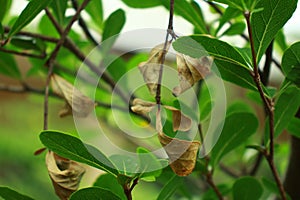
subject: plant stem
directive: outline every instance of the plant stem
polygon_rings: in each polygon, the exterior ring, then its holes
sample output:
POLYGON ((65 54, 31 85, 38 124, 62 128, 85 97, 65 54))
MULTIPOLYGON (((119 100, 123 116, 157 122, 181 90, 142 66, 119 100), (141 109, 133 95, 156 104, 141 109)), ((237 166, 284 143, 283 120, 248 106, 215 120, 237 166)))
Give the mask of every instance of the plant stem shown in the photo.
POLYGON ((165 61, 165 57, 167 52, 166 51, 168 42, 169 34, 172 34, 173 32, 173 24, 174 6, 174 1, 176 0, 170 0, 170 4, 169 19, 168 27, 166 36, 164 44, 162 57, 160 65, 158 81, 157 86, 156 94, 155 99, 156 99, 156 103, 158 106, 158 112, 160 112, 161 98, 161 87, 163 72, 163 66, 165 61))
MULTIPOLYGON (((98 46, 98 43, 93 36, 89 30, 89 29, 86 24, 82 17, 80 16, 78 20, 79 25, 82 29, 86 37, 96 46, 98 46)), ((71 0, 73 8, 76 10, 78 9, 78 4, 77 0, 71 0)))
POLYGON ((280 193, 282 200, 286 200, 287 199, 285 191, 282 183, 280 180, 279 175, 274 164, 274 107, 272 99, 269 99, 269 98, 265 96, 261 83, 260 78, 257 61, 256 58, 256 53, 254 47, 254 42, 252 29, 250 21, 251 13, 249 12, 245 12, 244 14, 247 24, 248 32, 249 36, 249 40, 251 48, 253 67, 254 70, 252 74, 251 74, 255 82, 261 98, 264 104, 265 108, 268 113, 269 119, 269 130, 270 128, 269 135, 270 142, 269 147, 269 151, 264 154, 271 170, 277 185, 280 191, 280 193))
POLYGON ((208 172, 206 175, 206 180, 207 182, 211 187, 213 189, 219 200, 223 200, 224 199, 221 193, 215 184, 212 178, 212 172, 208 172))
POLYGON ((60 39, 57 43, 55 48, 52 52, 50 56, 45 65, 48 67, 48 73, 46 81, 45 93, 44 102, 44 130, 47 130, 48 128, 48 103, 49 91, 49 87, 51 76, 53 72, 54 67, 54 63, 53 63, 58 54, 58 53, 64 42, 67 37, 68 34, 71 29, 72 26, 79 16, 81 11, 85 8, 90 0, 85 0, 77 10, 73 17, 72 16, 71 20, 66 27, 62 34, 60 39))
POLYGON ((130 187, 130 184, 125 184, 123 187, 124 192, 127 198, 127 200, 132 200, 132 192, 134 188, 138 183, 138 179, 139 180, 137 177, 136 179, 134 179, 132 184, 130 187))
POLYGON ((25 52, 21 52, 13 50, 8 49, 1 47, 0 46, 0 51, 3 52, 17 55, 22 56, 36 58, 40 59, 44 59, 46 56, 45 52, 41 52, 43 53, 39 55, 36 54, 33 54, 25 52))

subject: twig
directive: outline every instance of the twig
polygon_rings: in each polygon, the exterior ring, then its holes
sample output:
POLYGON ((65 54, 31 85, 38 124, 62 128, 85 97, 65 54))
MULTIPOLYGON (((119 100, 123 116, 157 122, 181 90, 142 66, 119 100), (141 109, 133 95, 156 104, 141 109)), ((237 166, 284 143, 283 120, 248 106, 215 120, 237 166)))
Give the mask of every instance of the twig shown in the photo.
MULTIPOLYGON (((82 29, 86 37, 96 46, 98 46, 98 43, 90 32, 85 22, 81 16, 80 16, 78 21, 79 23, 79 25, 82 29)), ((73 8, 76 10, 78 9, 78 4, 77 0, 71 0, 73 8)))
POLYGON ((226 166, 222 163, 220 163, 220 169, 226 174, 233 178, 238 178, 241 177, 237 174, 238 173, 233 171, 233 170, 226 166))
POLYGON ((21 56, 36 58, 40 59, 44 59, 46 56, 45 52, 44 52, 41 54, 40 55, 28 53, 26 52, 21 52, 13 50, 5 49, 7 48, 0 47, 0 51, 7 53, 13 54, 21 56))
MULTIPOLYGON (((170 0, 170 4, 169 19, 168 27, 166 36, 164 44, 162 57, 160 65, 158 81, 157 86, 156 94, 155 99, 156 99, 156 103, 158 106, 158 112, 160 112, 161 96, 161 87, 163 72, 163 67, 165 60, 167 46, 168 42, 169 34, 171 34, 173 33, 173 24, 174 6, 174 0, 170 0)), ((173 35, 172 34, 172 39, 173 39, 173 35)))
POLYGON ((134 188, 138 183, 138 178, 134 179, 132 184, 131 185, 130 187, 130 183, 125 184, 123 187, 124 192, 127 198, 127 200, 132 200, 132 192, 134 188))
POLYGON ((216 194, 219 200, 223 200, 224 199, 221 193, 215 184, 212 178, 212 172, 211 174, 210 172, 206 174, 206 180, 208 184, 209 184, 216 194))
POLYGON ((287 199, 285 191, 283 185, 280 180, 279 175, 274 165, 274 107, 272 99, 267 98, 264 93, 263 90, 260 79, 260 77, 258 69, 256 57, 256 53, 254 47, 254 42, 252 28, 250 22, 251 13, 249 12, 245 12, 244 14, 247 24, 248 31, 249 37, 249 41, 250 43, 252 56, 253 66, 254 71, 253 71, 252 75, 255 82, 261 98, 264 103, 265 109, 267 110, 269 118, 269 130, 270 128, 269 137, 270 141, 269 148, 269 152, 265 153, 266 160, 267 160, 278 187, 280 191, 280 194, 283 200, 287 199))
POLYGON ((53 63, 58 53, 64 42, 67 37, 67 35, 71 29, 71 28, 73 24, 78 18, 80 14, 80 13, 85 7, 88 4, 89 0, 85 0, 78 9, 75 14, 71 19, 71 20, 66 27, 62 34, 60 39, 57 43, 55 48, 51 54, 45 65, 48 66, 48 73, 46 81, 45 95, 44 100, 44 130, 47 130, 48 128, 48 103, 49 91, 49 87, 51 76, 53 72, 54 65, 53 63))
POLYGON ((219 200, 223 200, 224 199, 220 191, 216 185, 215 184, 213 180, 213 169, 210 169, 208 168, 210 159, 206 154, 205 150, 204 141, 204 137, 201 124, 199 122, 198 126, 198 130, 200 138, 200 140, 202 144, 203 153, 206 164, 206 168, 207 172, 205 174, 206 182, 209 184, 216 194, 219 200))

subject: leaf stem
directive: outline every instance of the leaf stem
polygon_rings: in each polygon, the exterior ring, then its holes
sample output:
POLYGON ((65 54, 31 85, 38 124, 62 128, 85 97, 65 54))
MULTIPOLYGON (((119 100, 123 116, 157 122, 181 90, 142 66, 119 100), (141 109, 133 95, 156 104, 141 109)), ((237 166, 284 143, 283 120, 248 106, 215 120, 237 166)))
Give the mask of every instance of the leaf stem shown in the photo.
POLYGON ((285 191, 282 183, 279 177, 279 175, 274 164, 274 107, 272 99, 269 98, 265 96, 260 78, 257 60, 256 59, 256 54, 255 50, 254 43, 252 28, 250 21, 251 13, 247 11, 244 14, 247 24, 248 32, 249 36, 249 40, 251 48, 253 67, 253 73, 251 74, 256 84, 258 91, 263 102, 266 110, 269 117, 269 136, 270 142, 269 147, 269 151, 264 154, 271 170, 275 180, 278 188, 279 188, 282 200, 286 200, 287 199, 285 191))
POLYGON ((45 93, 44 102, 44 130, 47 130, 48 128, 48 103, 49 91, 49 87, 51 76, 53 72, 54 66, 54 61, 57 56, 60 49, 64 43, 70 30, 71 30, 72 26, 79 16, 81 11, 85 8, 90 0, 84 0, 84 1, 81 5, 77 10, 73 17, 72 17, 70 21, 63 32, 62 33, 60 39, 57 43, 49 58, 48 59, 45 64, 48 68, 48 73, 46 81, 45 93))

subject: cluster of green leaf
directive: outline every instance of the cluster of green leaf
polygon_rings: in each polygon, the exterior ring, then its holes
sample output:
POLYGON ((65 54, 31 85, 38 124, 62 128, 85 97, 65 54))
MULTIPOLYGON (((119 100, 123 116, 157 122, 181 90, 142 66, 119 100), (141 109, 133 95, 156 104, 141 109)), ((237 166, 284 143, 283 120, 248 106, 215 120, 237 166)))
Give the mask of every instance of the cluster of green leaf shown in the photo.
MULTIPOLYGON (((198 157, 196 167, 191 175, 185 178, 175 175, 166 164, 166 160, 158 158, 148 150, 142 147, 136 149, 136 156, 113 155, 108 157, 96 148, 62 131, 43 131, 40 135, 40 140, 48 149, 65 158, 85 164, 105 172, 96 179, 92 187, 81 189, 73 193, 70 199, 130 199, 131 193, 137 182, 146 181, 163 188, 149 199, 178 199, 183 198, 220 199, 217 193, 233 199, 265 199, 279 192, 272 178, 265 176, 258 178, 250 174, 250 168, 255 162, 254 155, 249 159, 244 159, 248 153, 253 151, 246 148, 247 146, 262 151, 268 146, 270 128, 267 121, 260 124, 264 130, 259 129, 258 115, 249 104, 232 102, 228 107, 226 117, 219 126, 222 130, 219 139, 209 154, 203 158, 198 157), (205 186, 196 186, 201 177, 211 178, 214 174, 221 174, 220 178, 213 176, 216 180, 215 188, 209 189, 205 186), (222 168, 223 164, 230 166, 242 166, 243 170, 232 167, 238 173, 222 179, 222 168), (261 138, 265 138, 265 146, 259 146, 261 138), (152 168, 159 169, 154 171, 148 171, 152 168)), ((285 129, 295 137, 299 137, 300 120, 295 115, 300 105, 300 46, 299 41, 289 46, 285 43, 282 29, 297 7, 297 0, 248 1, 244 0, 222 0, 207 2, 212 3, 211 12, 219 16, 217 20, 209 22, 197 1, 175 0, 174 9, 175 14, 183 18, 194 26, 194 34, 190 36, 180 37, 173 44, 174 50, 194 58, 198 58, 208 54, 214 57, 214 65, 212 70, 222 79, 243 88, 245 92, 254 97, 258 96, 258 87, 252 76, 254 65, 248 37, 244 35, 247 26, 243 14, 251 13, 251 26, 254 37, 255 60, 263 66, 262 58, 271 44, 275 43, 283 53, 280 67, 285 78, 281 85, 275 91, 267 85, 261 85, 265 96, 275 100, 274 123, 275 138, 279 136, 285 129), (223 40, 224 36, 241 36, 240 41, 247 39, 244 48, 239 48, 223 40)), ((47 58, 53 50, 61 34, 46 14, 42 14, 34 31, 27 29, 32 21, 46 8, 53 15, 59 27, 63 27, 70 21, 70 17, 65 14, 68 9, 73 9, 74 1, 60 0, 31 0, 18 17, 10 16, 11 1, 0 1, 0 33, 1 49, 10 50, 10 53, 6 51, 0 52, 0 73, 18 80, 22 83, 30 76, 35 77, 45 76, 46 70, 43 66, 47 58), (26 53, 32 66, 24 78, 21 74, 12 52, 26 53)), ((111 102, 112 95, 109 88, 110 80, 117 82, 120 77, 141 62, 146 60, 147 56, 143 54, 134 55, 128 61, 111 53, 111 49, 126 21, 126 13, 121 9, 117 9, 106 18, 103 17, 103 8, 101 0, 91 0, 85 10, 85 14, 89 15, 90 21, 81 16, 83 22, 79 23, 85 34, 85 38, 76 30, 72 29, 63 47, 59 52, 56 60, 54 72, 73 82, 77 71, 83 59, 81 55, 86 54, 98 44, 106 40, 101 47, 102 63, 108 63, 107 78, 102 79, 97 89, 95 99, 103 104, 111 102), (95 32, 102 38, 100 42, 96 37, 95 32)), ((203 127, 208 124, 211 110, 214 104, 219 99, 212 99, 205 84, 199 85, 199 95, 200 121, 203 127)), ((143 9, 160 6, 170 9, 168 0, 121 0, 131 8, 143 9)), ((6 187, 0 187, 0 196, 4 199, 32 199, 6 187)), ((104 119, 113 126, 108 117, 112 115, 108 108, 99 106, 97 110, 97 116, 104 119)), ((135 93, 148 99, 147 90, 135 93)), ((259 106, 264 106, 258 98, 259 106)), ((172 96, 172 104, 176 104, 172 96)), ((134 120, 141 121, 138 117, 134 120)), ((84 2, 80 0, 76 3, 84 2)), ((146 185, 143 190, 147 190, 146 185)))

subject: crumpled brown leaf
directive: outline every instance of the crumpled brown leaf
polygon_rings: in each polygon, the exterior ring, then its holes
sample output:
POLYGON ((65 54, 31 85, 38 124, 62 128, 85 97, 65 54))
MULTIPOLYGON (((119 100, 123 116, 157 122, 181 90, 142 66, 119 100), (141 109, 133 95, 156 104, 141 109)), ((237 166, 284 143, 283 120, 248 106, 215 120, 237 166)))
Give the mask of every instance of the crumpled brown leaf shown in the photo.
POLYGON ((66 104, 64 108, 59 113, 60 117, 63 117, 68 115, 73 114, 78 117, 87 117, 89 113, 93 110, 96 104, 91 99, 84 95, 70 83, 61 77, 55 74, 54 73, 51 77, 51 85, 54 93, 63 98, 66 100, 66 104))
POLYGON ((85 170, 82 166, 75 162, 61 157, 51 151, 49 151, 46 155, 46 163, 49 175, 52 181, 55 191, 57 195, 62 200, 67 200, 73 192, 77 190, 82 177, 85 171, 85 170))
POLYGON ((199 149, 200 145, 200 141, 192 141, 194 142, 169 137, 163 133, 159 133, 158 136, 159 140, 161 144, 164 148, 169 158, 169 161, 171 169, 179 176, 186 176, 190 174, 193 170, 195 166, 197 157, 197 153, 199 149))
MULTIPOLYGON (((181 111, 174 107, 165 105, 161 105, 165 108, 171 111, 172 111, 173 130, 174 132, 178 130, 181 131, 187 131, 191 128, 192 124, 192 122, 191 118, 190 118, 181 112, 181 111)), ((133 102, 133 106, 131 108, 133 112, 140 113, 144 115, 145 115, 152 111, 156 105, 156 103, 152 102, 145 101, 141 99, 136 98, 133 102)), ((157 121, 159 118, 161 117, 157 117, 157 121)))
POLYGON ((176 56, 177 60, 177 67, 179 79, 179 86, 176 86, 173 90, 173 95, 178 96, 185 91, 190 88, 197 82, 200 80, 205 78, 210 72, 210 68, 212 64, 213 60, 213 58, 208 56, 204 56, 198 59, 190 57, 186 55, 179 53, 178 52, 176 56))
MULTIPOLYGON (((154 47, 150 52, 150 54, 149 59, 145 62, 143 62, 138 65, 139 69, 143 76, 144 80, 146 83, 149 90, 152 95, 155 95, 157 87, 159 75, 160 67, 163 56, 165 52, 164 51, 164 43, 154 47)), ((168 51, 170 46, 171 42, 168 42, 166 47, 166 51, 168 51)))

